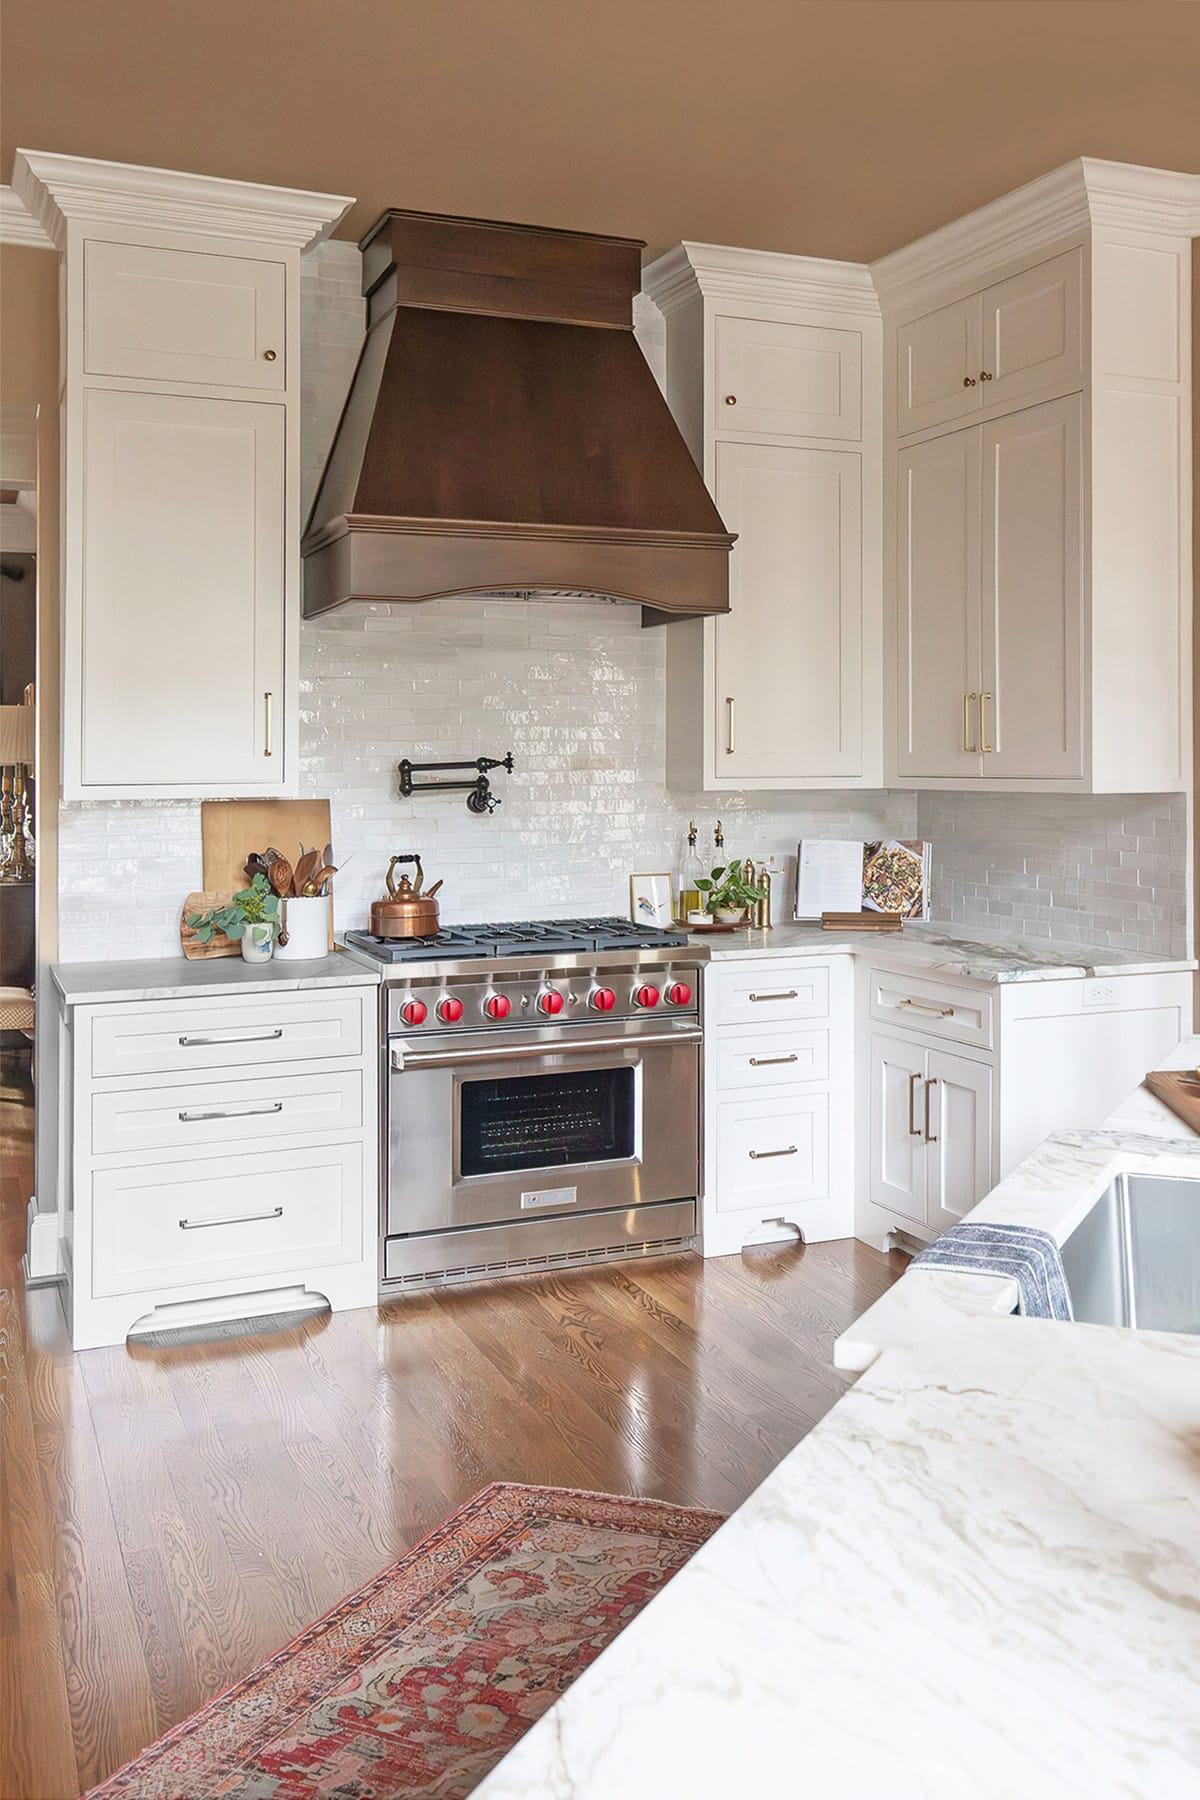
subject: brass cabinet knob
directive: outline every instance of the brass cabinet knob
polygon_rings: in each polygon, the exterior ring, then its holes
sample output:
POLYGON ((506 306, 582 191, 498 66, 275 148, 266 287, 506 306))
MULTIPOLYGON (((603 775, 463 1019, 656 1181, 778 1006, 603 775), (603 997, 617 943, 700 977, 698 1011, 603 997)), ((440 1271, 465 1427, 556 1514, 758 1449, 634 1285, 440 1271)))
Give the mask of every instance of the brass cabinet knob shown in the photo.
POLYGON ((965 376, 962 384, 964 388, 971 388, 977 385, 976 380, 969 376, 965 376))
POLYGON ((733 406, 737 404, 737 399, 736 395, 728 394, 724 398, 724 403, 728 406, 733 406))
POLYGON ((991 372, 985 370, 980 372, 980 376, 979 378, 981 382, 989 382, 994 378, 991 372))
POLYGON ((264 361, 272 362, 277 359, 277 352, 271 348, 263 352, 264 361))

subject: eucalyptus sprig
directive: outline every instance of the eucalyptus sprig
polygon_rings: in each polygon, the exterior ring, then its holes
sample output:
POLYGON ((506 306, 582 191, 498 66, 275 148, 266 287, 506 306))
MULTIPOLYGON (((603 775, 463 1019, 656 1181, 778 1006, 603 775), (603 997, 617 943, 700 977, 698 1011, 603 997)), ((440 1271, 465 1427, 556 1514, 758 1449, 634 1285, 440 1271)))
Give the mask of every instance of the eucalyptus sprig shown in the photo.
POLYGON ((187 922, 196 932, 200 942, 207 945, 219 931, 233 942, 240 941, 248 925, 266 923, 274 927, 279 923, 279 899, 264 876, 257 873, 247 888, 233 895, 228 905, 202 914, 190 914, 187 922))

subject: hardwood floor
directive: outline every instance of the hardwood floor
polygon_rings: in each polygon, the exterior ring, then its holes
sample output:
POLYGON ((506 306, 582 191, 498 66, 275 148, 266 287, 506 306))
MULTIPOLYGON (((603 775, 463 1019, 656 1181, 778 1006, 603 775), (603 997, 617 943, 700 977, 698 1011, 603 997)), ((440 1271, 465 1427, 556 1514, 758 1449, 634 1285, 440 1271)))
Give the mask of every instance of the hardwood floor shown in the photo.
POLYGON ((0 1628, 0 1800, 71 1800, 387 1564, 478 1488, 498 1478, 642 1494, 723 1510, 734 1508, 834 1402, 846 1383, 830 1368, 831 1339, 893 1281, 905 1264, 850 1241, 712 1260, 672 1258, 422 1295, 273 1334, 163 1351, 137 1347, 70 1353, 55 1289, 19 1292, 33 1113, 0 1104, 0 1279, 5 1301, 0 1628))

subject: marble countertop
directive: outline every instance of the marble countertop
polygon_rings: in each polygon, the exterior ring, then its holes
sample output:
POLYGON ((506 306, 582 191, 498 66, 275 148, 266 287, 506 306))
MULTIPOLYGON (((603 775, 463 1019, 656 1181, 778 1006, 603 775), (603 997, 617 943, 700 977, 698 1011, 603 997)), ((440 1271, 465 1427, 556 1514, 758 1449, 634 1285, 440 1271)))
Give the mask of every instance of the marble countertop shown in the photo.
POLYGON ((818 923, 780 923, 769 931, 739 930, 732 934, 694 934, 693 941, 706 945, 712 962, 773 956, 822 955, 838 952, 855 952, 951 976, 988 983, 1007 983, 1194 970, 1196 961, 1003 933, 979 934, 932 921, 911 921, 899 932, 824 931, 818 923))
MULTIPOLYGON (((837 1343, 839 1365, 866 1373, 480 1786, 480 1800, 727 1800, 728 1795, 789 1796, 814 1787, 874 1800, 1012 1800, 1012 1796, 1193 1800, 1200 1749, 1200 1338, 1012 1318, 1016 1284, 992 1277, 910 1270, 837 1343)), ((1096 1130, 1056 1133, 970 1215, 1035 1223, 1064 1238, 1121 1168, 1200 1174, 1200 1138, 1142 1088, 1096 1130)), ((1164 1067, 1200 1065, 1200 1036, 1185 1040, 1164 1067)))
POLYGON ((52 979, 67 1008, 79 1003, 177 999, 200 994, 211 997, 267 991, 283 991, 342 986, 378 986, 380 970, 338 950, 320 960, 275 960, 259 965, 246 964, 240 956, 189 960, 185 957, 86 963, 60 963, 52 966, 52 979))

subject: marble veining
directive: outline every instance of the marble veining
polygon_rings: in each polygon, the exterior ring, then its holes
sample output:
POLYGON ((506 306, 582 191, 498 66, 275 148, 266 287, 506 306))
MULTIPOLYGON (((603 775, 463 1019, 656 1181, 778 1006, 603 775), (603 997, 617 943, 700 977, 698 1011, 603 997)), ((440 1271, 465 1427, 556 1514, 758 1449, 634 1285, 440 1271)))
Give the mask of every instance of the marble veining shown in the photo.
POLYGON ((53 981, 66 1006, 82 1003, 176 999, 202 995, 210 997, 348 986, 378 986, 379 969, 340 951, 323 958, 303 961, 272 961, 254 966, 232 957, 189 960, 181 957, 122 962, 60 963, 52 966, 53 981))

